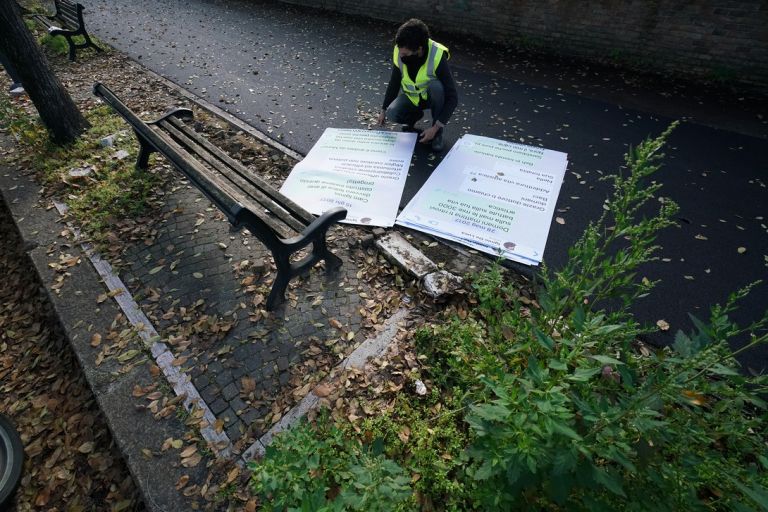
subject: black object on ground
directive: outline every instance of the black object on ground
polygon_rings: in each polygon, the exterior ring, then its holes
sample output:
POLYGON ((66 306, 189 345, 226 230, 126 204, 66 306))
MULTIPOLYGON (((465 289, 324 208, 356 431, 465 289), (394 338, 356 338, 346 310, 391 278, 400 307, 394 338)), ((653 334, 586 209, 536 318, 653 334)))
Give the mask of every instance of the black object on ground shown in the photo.
POLYGON ((268 311, 284 300, 284 293, 291 279, 299 275, 321 260, 325 260, 328 270, 341 266, 342 261, 327 249, 326 234, 330 226, 347 217, 347 210, 339 207, 330 209, 317 218, 281 193, 186 125, 183 120, 192 118, 192 110, 174 108, 156 121, 145 123, 129 109, 103 84, 95 83, 94 94, 100 97, 125 119, 134 129, 141 146, 136 166, 140 169, 147 169, 149 155, 154 152, 160 152, 181 172, 214 204, 226 215, 230 223, 236 227, 244 226, 272 252, 278 271, 266 304, 268 311), (293 263, 291 255, 312 244, 312 253, 293 263))
POLYGON ((23 464, 24 460, 24 449, 17 431, 9 419, 0 413, 0 509, 5 510, 4 506, 10 501, 14 494, 22 475, 23 464))
POLYGON ((69 46, 69 61, 75 61, 76 55, 76 49, 92 47, 99 53, 103 50, 93 43, 85 27, 82 13, 84 9, 83 5, 73 3, 68 0, 54 0, 56 10, 54 15, 50 16, 39 14, 34 14, 30 17, 45 27, 50 35, 55 36, 62 36, 66 38, 69 46), (81 36, 85 39, 83 43, 75 43, 74 36, 81 36))

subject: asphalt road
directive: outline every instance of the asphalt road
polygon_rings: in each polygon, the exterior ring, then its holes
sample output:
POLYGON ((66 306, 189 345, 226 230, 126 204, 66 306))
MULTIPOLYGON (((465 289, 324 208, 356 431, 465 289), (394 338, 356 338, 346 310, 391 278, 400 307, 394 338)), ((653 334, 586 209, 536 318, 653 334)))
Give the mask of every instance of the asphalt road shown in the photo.
MULTIPOLYGON (((709 305, 724 301, 728 293, 757 279, 768 278, 768 224, 764 209, 768 203, 768 125, 761 108, 766 104, 736 95, 712 97, 694 88, 645 80, 638 85, 632 76, 584 66, 541 61, 498 48, 443 36, 435 38, 451 47, 453 72, 459 86, 460 104, 447 128, 448 147, 465 132, 546 147, 569 154, 568 172, 560 194, 556 215, 566 220, 562 225, 553 221, 544 258, 552 268, 563 264, 569 247, 590 221, 598 217, 609 187, 599 177, 619 171, 627 148, 661 132, 676 118, 684 121, 669 140, 664 167, 655 178, 664 183, 663 194, 680 203, 679 226, 661 235, 662 259, 642 271, 644 276, 662 281, 652 296, 638 303, 634 312, 641 321, 667 320, 672 329, 653 336, 652 342, 670 343, 676 329, 690 330, 689 312, 706 319, 709 305)), ((84 0, 86 24, 95 35, 157 72, 232 113, 304 155, 327 127, 358 128, 370 125, 379 110, 390 71, 391 39, 397 25, 293 7, 268 1, 206 0, 84 0)), ((405 205, 440 161, 424 148, 417 148, 401 205, 405 205)), ((746 321, 760 317, 768 305, 768 286, 762 286, 744 301, 738 317, 746 321)), ((744 359, 751 368, 762 370, 768 366, 767 348, 744 359)))

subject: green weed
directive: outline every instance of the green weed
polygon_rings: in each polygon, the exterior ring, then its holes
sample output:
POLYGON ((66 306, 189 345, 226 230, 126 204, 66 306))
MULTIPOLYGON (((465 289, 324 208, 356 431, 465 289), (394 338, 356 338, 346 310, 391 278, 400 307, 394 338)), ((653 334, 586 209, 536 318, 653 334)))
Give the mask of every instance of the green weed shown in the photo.
POLYGON ((261 499, 263 509, 269 511, 297 510, 326 511, 386 511, 401 510, 411 495, 408 476, 399 465, 379 452, 345 436, 339 429, 329 423, 328 417, 322 417, 315 428, 303 423, 278 436, 273 444, 268 447, 264 459, 249 465, 252 471, 251 488, 261 499))
POLYGON ((742 328, 730 319, 738 303, 753 286, 734 293, 723 306, 713 306, 707 323, 694 319, 695 331, 678 334, 672 348, 645 352, 636 349, 637 336, 651 329, 634 321, 630 306, 650 293, 655 283, 638 276, 641 267, 656 258, 658 232, 671 226, 678 207, 660 194, 661 184, 650 177, 660 169, 662 148, 674 125, 656 139, 645 141, 627 154, 627 172, 611 177, 614 193, 606 200, 602 217, 591 224, 569 252, 568 262, 560 269, 544 268, 536 283, 538 300, 532 302, 506 281, 498 265, 474 277, 477 305, 465 319, 423 328, 415 335, 415 345, 433 389, 427 398, 399 398, 390 412, 345 428, 345 436, 328 424, 314 429, 305 424, 269 450, 267 466, 253 465, 256 491, 275 500, 269 489, 281 489, 276 509, 321 506, 340 484, 336 479, 349 455, 372 446, 410 474, 414 495, 400 507, 433 510, 751 510, 768 508, 768 469, 765 395, 768 377, 743 375, 734 356, 768 341, 768 315, 742 328), (732 352, 727 341, 738 338, 747 340, 743 348, 732 352), (278 474, 293 475, 280 481, 278 474))

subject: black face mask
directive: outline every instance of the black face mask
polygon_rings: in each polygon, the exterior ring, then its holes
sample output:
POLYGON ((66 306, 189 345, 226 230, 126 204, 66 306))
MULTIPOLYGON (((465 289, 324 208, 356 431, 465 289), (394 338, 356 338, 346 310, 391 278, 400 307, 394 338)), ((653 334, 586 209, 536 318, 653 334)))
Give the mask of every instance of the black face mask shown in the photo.
POLYGON ((401 57, 403 63, 407 65, 408 66, 412 66, 421 64, 423 61, 423 57, 415 54, 413 55, 401 57))

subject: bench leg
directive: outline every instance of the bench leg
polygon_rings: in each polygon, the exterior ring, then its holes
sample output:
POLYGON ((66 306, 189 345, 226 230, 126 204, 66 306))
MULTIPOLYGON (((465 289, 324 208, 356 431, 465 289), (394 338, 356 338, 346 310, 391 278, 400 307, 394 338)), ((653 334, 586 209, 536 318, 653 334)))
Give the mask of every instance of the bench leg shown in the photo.
POLYGON ((324 230, 317 239, 313 243, 314 261, 326 260, 326 270, 329 271, 342 267, 343 263, 341 259, 330 251, 327 247, 326 238, 326 233, 324 230))
POLYGON ((136 164, 136 168, 142 170, 147 170, 149 161, 149 156, 155 151, 144 139, 137 131, 135 133, 140 144, 140 148, 136 164))
POLYGON ((69 46, 69 60, 73 63, 76 59, 76 50, 75 43, 72 38, 71 36, 65 36, 69 46))
POLYGON ((93 42, 89 36, 88 33, 84 32, 83 35, 85 39, 86 43, 85 42, 85 47, 91 47, 93 48, 99 53, 103 52, 102 48, 101 48, 94 43, 93 42))
POLYGON ((325 213, 308 226, 304 233, 297 237, 287 240, 279 239, 271 229, 248 209, 242 208, 236 213, 233 225, 238 226, 243 225, 265 245, 272 253, 277 269, 277 273, 267 300, 266 309, 271 311, 284 300, 284 296, 290 280, 308 270, 315 264, 321 260, 326 260, 326 270, 336 269, 343 264, 342 260, 328 250, 326 241, 327 231, 333 224, 346 217, 346 210, 338 208, 325 213), (306 247, 312 244, 312 251, 300 261, 291 262, 291 255, 306 247))
POLYGON ((285 297, 285 292, 293 275, 291 264, 287 256, 283 255, 278 255, 273 251, 277 268, 277 274, 274 280, 271 291, 266 302, 266 309, 271 312, 275 307, 283 302, 285 297))

